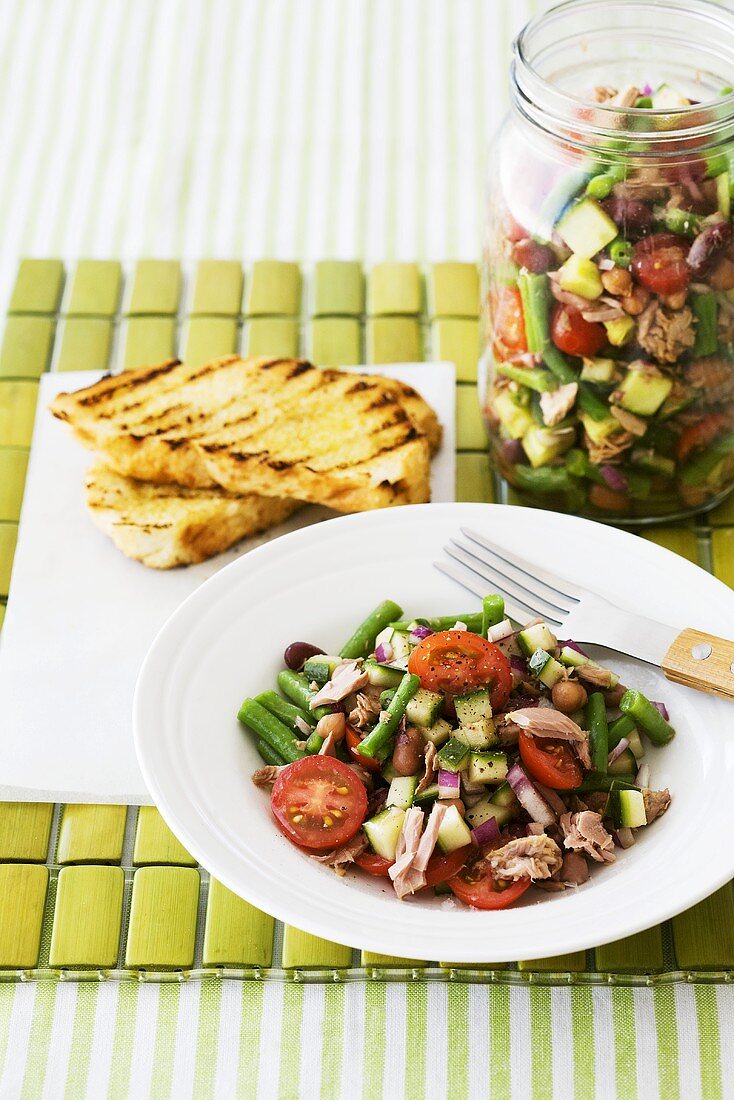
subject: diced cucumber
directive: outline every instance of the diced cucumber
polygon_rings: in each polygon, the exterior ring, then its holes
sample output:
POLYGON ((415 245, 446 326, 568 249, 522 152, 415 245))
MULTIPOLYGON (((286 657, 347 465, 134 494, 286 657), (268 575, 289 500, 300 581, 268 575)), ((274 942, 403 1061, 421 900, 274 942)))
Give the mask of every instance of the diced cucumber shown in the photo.
POLYGON ((445 814, 441 822, 437 835, 437 845, 444 854, 448 854, 471 843, 471 832, 455 805, 447 806, 445 814))
POLYGON ((510 390, 502 390, 492 397, 492 409, 499 419, 502 426, 509 437, 513 439, 520 439, 534 424, 533 416, 528 407, 516 401, 510 390))
POLYGON ((471 752, 469 761, 468 776, 470 782, 480 784, 488 784, 500 782, 506 779, 508 769, 506 753, 498 752, 471 752))
POLYGON ((667 109, 674 110, 684 107, 690 106, 691 101, 667 83, 662 83, 652 94, 652 104, 654 109, 667 109))
POLYGON ((592 198, 584 198, 569 209, 557 224, 556 228, 558 233, 571 250, 580 257, 589 259, 598 253, 618 235, 617 225, 592 198))
POLYGON ((420 792, 415 795, 413 801, 414 805, 421 806, 434 801, 438 798, 439 790, 437 784, 432 784, 420 792))
POLYGON ((604 325, 609 343, 616 347, 622 347, 629 341, 635 328, 635 319, 629 315, 604 322, 604 325))
POLYGON ((608 384, 613 382, 617 371, 617 364, 613 359, 605 358, 584 358, 580 378, 581 380, 596 383, 608 384))
POLYGON ((368 676, 371 685, 381 688, 395 688, 399 685, 403 678, 404 674, 403 670, 388 667, 377 662, 372 658, 367 658, 364 662, 363 667, 368 676))
POLYGON ((548 627, 543 621, 531 625, 520 631, 517 636, 517 641, 525 656, 531 657, 538 648, 550 654, 555 649, 558 641, 548 627))
POLYGON ((522 436, 522 445, 532 467, 536 468, 548 465, 554 459, 565 453, 575 443, 575 430, 571 427, 558 427, 552 428, 537 426, 533 426, 522 436))
POLYGON ((637 774, 638 767, 635 755, 630 748, 626 748, 607 768, 608 773, 612 775, 633 778, 637 774))
POLYGON ((492 710, 490 700, 490 693, 488 689, 479 689, 472 692, 455 696, 454 701, 457 716, 462 726, 470 726, 483 719, 492 717, 492 710))
POLYGON ((326 684, 331 677, 335 668, 342 661, 342 657, 323 654, 318 654, 307 659, 303 667, 303 673, 310 682, 315 682, 320 685, 326 684))
POLYGON ((509 823, 514 817, 515 809, 511 806, 500 806, 488 799, 483 799, 472 807, 466 810, 466 820, 473 830, 493 818, 500 828, 509 823))
POLYGON ((411 724, 422 727, 432 727, 438 719, 444 702, 442 694, 419 688, 409 701, 406 710, 406 718, 411 724))
POLYGON ((390 759, 382 769, 382 777, 389 783, 391 783, 393 779, 398 778, 400 775, 395 768, 390 759))
POLYGON ((560 653, 560 661, 568 667, 577 667, 588 662, 588 658, 569 646, 564 646, 560 653))
POLYGON ((390 642, 393 652, 392 661, 400 661, 407 657, 412 652, 413 644, 409 639, 409 632, 405 632, 393 630, 390 642))
POLYGON ((438 719, 431 727, 420 729, 426 741, 432 742, 436 747, 439 747, 448 741, 452 733, 452 727, 450 723, 443 719, 438 719))
POLYGON ((583 412, 579 412, 579 418, 587 434, 593 443, 600 444, 608 437, 622 430, 620 423, 611 415, 602 419, 596 420, 588 414, 583 412))
POLYGON ((643 743, 640 737, 639 731, 636 728, 626 735, 629 743, 629 747, 638 762, 644 757, 645 751, 643 743))
POLYGON ((453 738, 468 746, 471 750, 480 750, 488 748, 497 743, 499 739, 492 719, 483 719, 469 726, 463 726, 453 732, 453 738))
POLYGON ((469 746, 455 737, 451 737, 443 746, 438 753, 436 757, 436 762, 439 768, 456 772, 460 770, 467 761, 469 754, 469 746))
POLYGON ((650 416, 657 412, 671 391, 673 384, 672 380, 656 371, 644 370, 629 370, 625 376, 619 388, 621 406, 634 414, 642 416, 650 416))
POLYGON ((384 859, 394 861, 396 852, 397 844, 405 816, 405 810, 395 806, 391 806, 382 811, 372 818, 364 823, 363 827, 373 850, 384 859))
POLYGON ((513 807, 517 805, 517 799, 511 786, 505 782, 495 791, 490 800, 495 804, 504 807, 513 807))
POLYGON ((618 827, 637 828, 647 824, 643 795, 641 791, 611 788, 607 805, 607 813, 618 827))
POLYGON ((419 777, 417 776, 396 776, 391 782, 386 802, 387 807, 395 806, 404 810, 408 809, 413 803, 415 792, 419 782, 419 777))
MULTIPOLYGON (((567 675, 563 665, 550 656, 546 659, 540 672, 536 673, 539 680, 550 689, 567 675)), ((535 651, 539 653, 545 651, 535 651)))
POLYGON ((716 177, 717 206, 724 217, 728 219, 731 213, 731 202, 730 179, 729 171, 725 171, 716 177))
POLYGON ((592 260, 575 253, 558 269, 558 280, 562 289, 578 295, 587 299, 595 299, 601 296, 604 290, 601 280, 599 270, 592 260))

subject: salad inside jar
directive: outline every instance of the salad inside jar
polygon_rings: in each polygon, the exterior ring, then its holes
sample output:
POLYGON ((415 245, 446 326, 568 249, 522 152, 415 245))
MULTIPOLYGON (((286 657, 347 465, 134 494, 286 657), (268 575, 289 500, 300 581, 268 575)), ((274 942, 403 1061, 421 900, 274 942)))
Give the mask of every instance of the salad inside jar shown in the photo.
MULTIPOLYGON (((519 225, 505 205, 494 220, 486 304, 489 366, 482 401, 496 466, 509 483, 535 503, 615 519, 685 514, 715 504, 734 485, 734 237, 732 233, 732 193, 734 161, 727 152, 634 163, 621 149, 618 160, 609 156, 589 169, 569 169, 544 200, 533 225, 519 225)), ((658 88, 597 88, 592 98, 624 108, 680 109, 693 103, 666 84, 658 88)))

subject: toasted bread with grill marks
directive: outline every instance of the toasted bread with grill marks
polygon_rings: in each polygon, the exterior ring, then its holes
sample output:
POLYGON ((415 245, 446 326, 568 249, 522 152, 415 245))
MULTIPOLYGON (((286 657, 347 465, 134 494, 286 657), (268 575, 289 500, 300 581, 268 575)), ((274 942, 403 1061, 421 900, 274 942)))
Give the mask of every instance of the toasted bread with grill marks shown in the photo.
POLYGON ((161 484, 174 483, 193 488, 221 487, 233 493, 294 498, 324 504, 344 512, 429 500, 429 433, 435 446, 441 431, 429 407, 407 386, 377 377, 316 368, 307 363, 290 359, 243 359, 228 357, 196 368, 174 361, 109 377, 84 390, 58 396, 50 406, 54 415, 69 422, 81 442, 102 454, 107 465, 122 475, 161 484))
POLYGON ((201 562, 227 549, 239 540, 264 530, 282 521, 300 506, 299 501, 250 495, 237 496, 219 488, 194 489, 173 485, 157 485, 124 477, 98 462, 88 472, 84 483, 87 507, 95 523, 125 555, 150 567, 162 569, 201 562))

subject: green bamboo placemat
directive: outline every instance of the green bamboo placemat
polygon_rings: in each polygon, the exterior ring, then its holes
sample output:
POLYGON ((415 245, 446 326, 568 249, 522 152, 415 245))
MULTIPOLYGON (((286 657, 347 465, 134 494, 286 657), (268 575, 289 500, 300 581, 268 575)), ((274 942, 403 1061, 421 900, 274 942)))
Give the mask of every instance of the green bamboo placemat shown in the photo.
MULTIPOLYGON (((174 981, 211 975, 252 980, 334 981, 367 980, 644 985, 694 979, 701 982, 734 982, 734 889, 731 883, 699 905, 663 925, 620 942, 553 959, 492 966, 453 966, 449 960, 407 960, 355 951, 279 924, 211 879, 172 834, 153 807, 1 803, 0 808, 0 981, 39 979, 102 979, 174 981)), ((358 262, 325 261, 304 272, 298 264, 264 259, 245 272, 239 262, 207 260, 189 267, 174 260, 142 260, 128 267, 117 261, 82 260, 74 264, 36 259, 21 262, 0 346, 0 626, 7 598, 40 374, 46 370, 115 369, 157 361, 175 354, 196 362, 232 352, 306 356, 322 366, 445 358, 457 364, 457 500, 469 501, 501 499, 490 472, 476 394, 479 287, 475 265, 449 262, 422 269, 411 263, 382 263, 365 272, 358 262)), ((641 535, 682 554, 734 586, 734 498, 695 523, 656 528, 641 535)))

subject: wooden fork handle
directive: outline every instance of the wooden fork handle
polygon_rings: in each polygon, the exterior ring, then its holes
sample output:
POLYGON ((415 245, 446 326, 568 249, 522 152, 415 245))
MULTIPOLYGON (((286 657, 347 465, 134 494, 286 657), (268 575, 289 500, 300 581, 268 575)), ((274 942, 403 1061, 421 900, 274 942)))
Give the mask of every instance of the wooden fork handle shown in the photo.
POLYGON ((667 679, 689 687, 734 701, 734 641, 723 639, 688 627, 676 637, 663 658, 662 669, 667 679))

